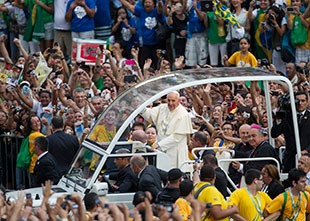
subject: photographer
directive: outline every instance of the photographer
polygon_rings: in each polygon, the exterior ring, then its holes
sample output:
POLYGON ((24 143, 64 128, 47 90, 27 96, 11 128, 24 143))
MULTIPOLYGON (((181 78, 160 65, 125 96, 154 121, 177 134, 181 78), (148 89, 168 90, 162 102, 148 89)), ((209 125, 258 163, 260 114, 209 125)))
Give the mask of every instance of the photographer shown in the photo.
MULTIPOLYGON (((288 96, 284 97, 280 97, 278 102, 280 107, 277 111, 273 126, 271 130, 271 135, 274 139, 283 133, 285 138, 286 145, 286 149, 284 154, 283 163, 284 168, 282 172, 287 172, 296 166, 295 159, 296 151, 296 147, 293 124, 292 115, 290 107, 289 98, 288 96)), ((295 93, 295 101, 297 112, 297 117, 298 121, 301 150, 305 149, 306 147, 310 145, 310 139, 309 141, 310 131, 310 113, 307 109, 308 101, 308 94, 303 91, 299 91, 295 93)))
POLYGON ((275 66, 277 71, 281 71, 283 74, 285 69, 285 64, 281 58, 281 54, 282 38, 286 30, 286 22, 284 14, 282 10, 276 6, 271 6, 266 13, 265 19, 261 24, 260 32, 260 36, 259 38, 264 42, 266 47, 267 47, 267 50, 272 50, 272 62, 275 66), (271 43, 268 39, 268 35, 271 35, 271 43))
POLYGON ((168 173, 167 180, 168 178, 168 184, 163 190, 163 191, 158 194, 157 201, 158 203, 163 205, 170 204, 172 205, 178 199, 180 195, 180 192, 179 187, 182 180, 183 175, 182 171, 178 168, 172 168, 168 173))

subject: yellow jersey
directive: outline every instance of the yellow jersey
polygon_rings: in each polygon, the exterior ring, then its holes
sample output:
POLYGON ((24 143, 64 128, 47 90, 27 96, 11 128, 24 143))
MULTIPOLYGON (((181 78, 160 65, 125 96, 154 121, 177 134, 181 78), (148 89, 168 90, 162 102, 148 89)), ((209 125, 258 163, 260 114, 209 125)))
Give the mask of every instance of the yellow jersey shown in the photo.
MULTIPOLYGON (((211 203, 212 206, 217 205, 221 205, 221 209, 225 210, 226 208, 227 210, 227 203, 224 198, 222 194, 218 191, 216 187, 212 186, 208 186, 203 189, 198 196, 197 199, 201 202, 211 203)), ((209 209, 206 209, 205 213, 206 215, 205 216, 201 218, 201 220, 210 221, 212 221, 217 220, 209 213, 209 209), (205 218, 206 216, 206 220, 205 218)), ((195 194, 200 188, 201 187, 206 184, 208 184, 212 185, 208 182, 199 182, 194 188, 193 192, 194 196, 195 194)), ((226 218, 222 219, 218 220, 220 221, 229 221, 229 217, 226 218)))
POLYGON ((267 205, 272 201, 268 194, 259 191, 254 197, 252 196, 254 201, 255 201, 256 206, 254 204, 246 188, 242 188, 234 191, 231 195, 228 200, 228 204, 231 205, 236 205, 239 209, 239 214, 244 218, 247 220, 251 221, 262 220, 261 214, 258 211, 256 207, 258 207, 259 208, 262 214, 267 205))
POLYGON ((187 201, 187 200, 182 197, 181 197, 177 199, 175 203, 178 207, 179 211, 179 213, 182 217, 182 221, 183 220, 185 221, 190 219, 190 216, 192 212, 192 209, 190 205, 187 201))
MULTIPOLYGON (((294 216, 294 215, 299 209, 300 206, 300 210, 295 220, 298 221, 305 221, 306 217, 306 213, 310 213, 310 207, 309 203, 310 195, 308 192, 300 192, 301 202, 299 205, 298 201, 299 203, 299 197, 297 197, 293 196, 294 202, 294 204, 298 204, 297 205, 294 211, 294 209, 291 197, 291 195, 288 190, 286 192, 287 196, 285 205, 282 216, 282 220, 286 220, 284 219, 287 218, 291 220, 294 216), (306 193, 307 197, 305 195, 306 193)), ((281 193, 283 194, 280 194, 274 199, 272 201, 267 207, 266 209, 270 214, 275 212, 278 211, 282 211, 282 207, 284 202, 284 194, 286 193, 281 193)))

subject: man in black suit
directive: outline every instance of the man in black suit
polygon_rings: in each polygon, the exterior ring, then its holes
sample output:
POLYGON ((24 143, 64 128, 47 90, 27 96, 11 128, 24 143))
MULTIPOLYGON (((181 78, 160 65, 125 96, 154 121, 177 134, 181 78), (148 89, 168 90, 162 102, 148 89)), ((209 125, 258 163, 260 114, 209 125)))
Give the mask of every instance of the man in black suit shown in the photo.
POLYGON ((227 179, 226 175, 223 170, 219 167, 218 166, 218 162, 216 157, 211 154, 208 154, 203 157, 203 165, 208 165, 212 166, 215 172, 216 176, 215 182, 214 186, 221 192, 224 197, 225 197, 229 196, 227 190, 227 179))
POLYGON ((41 136, 36 138, 34 148, 35 152, 38 156, 34 169, 35 183, 35 187, 38 187, 45 183, 45 181, 50 180, 55 184, 57 184, 60 178, 58 170, 56 168, 56 163, 54 158, 48 151, 48 144, 49 146, 48 139, 45 137, 41 136))
MULTIPOLYGON (((253 150, 249 156, 249 158, 269 157, 273 157, 279 161, 278 156, 274 148, 266 141, 265 134, 265 130, 261 128, 261 127, 257 125, 253 125, 249 131, 249 143, 253 148, 253 150)), ((260 171, 261 171, 266 164, 274 164, 275 166, 275 161, 263 160, 261 161, 248 161, 248 162, 244 164, 240 164, 240 162, 234 161, 232 163, 232 167, 239 172, 245 174, 248 169, 256 169, 260 171)))
POLYGON ((79 143, 77 137, 63 132, 63 127, 64 125, 62 117, 58 116, 54 116, 52 120, 52 126, 53 134, 47 137, 47 138, 49 142, 49 152, 53 155, 56 160, 57 166, 58 171, 63 175, 65 174, 70 167, 75 155, 79 148, 79 143))
MULTIPOLYGON (((137 190, 137 186, 138 180, 137 175, 134 174, 131 169, 129 163, 130 157, 118 157, 113 159, 116 165, 120 170, 119 172, 115 172, 110 174, 109 177, 110 180, 114 180, 116 181, 114 185, 111 185, 115 192, 116 191, 123 193, 130 192, 136 192, 137 190)), ((119 154, 129 154, 130 152, 127 148, 123 148, 118 150, 114 153, 119 154)))
POLYGON ((166 172, 162 170, 158 169, 152 165, 146 165, 146 162, 144 158, 140 155, 136 155, 131 158, 130 162, 130 166, 133 172, 138 175, 138 191, 149 191, 152 195, 153 201, 155 200, 159 192, 163 190, 162 185, 163 180, 165 184, 167 180, 167 172, 166 172))
MULTIPOLYGON (((271 135, 274 139, 283 133, 285 138, 286 147, 283 159, 283 165, 284 167, 283 172, 289 172, 291 169, 296 167, 296 153, 297 153, 296 149, 295 136, 291 111, 287 109, 286 113, 281 115, 281 112, 277 112, 276 118, 274 122, 273 126, 271 130, 271 135)), ((310 145, 310 113, 307 109, 308 101, 308 94, 303 91, 299 91, 295 93, 295 98, 298 102, 296 106, 299 131, 299 136, 300 140, 301 150, 303 150, 310 145)))

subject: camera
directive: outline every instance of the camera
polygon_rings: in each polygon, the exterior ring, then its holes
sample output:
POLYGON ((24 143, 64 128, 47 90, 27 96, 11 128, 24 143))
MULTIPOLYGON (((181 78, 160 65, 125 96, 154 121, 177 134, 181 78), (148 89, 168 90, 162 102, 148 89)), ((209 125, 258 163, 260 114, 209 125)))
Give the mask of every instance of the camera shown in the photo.
POLYGON ((161 56, 165 56, 167 52, 165 51, 167 50, 161 50, 160 55, 161 56))
POLYGON ((250 113, 245 112, 241 115, 245 118, 250 118, 250 113))
POLYGON ((59 111, 61 109, 61 105, 60 104, 56 106, 56 111, 59 111))
POLYGON ((263 29, 264 28, 267 26, 266 22, 261 21, 263 22, 260 23, 263 29))
POLYGON ((297 66, 296 69, 296 71, 303 74, 304 72, 307 78, 308 76, 309 78, 309 70, 306 66, 302 67, 297 66))
POLYGON ((288 7, 287 10, 289 12, 293 12, 294 10, 294 8, 292 7, 288 7))
POLYGON ((268 59, 267 58, 263 58, 262 60, 261 58, 261 65, 262 67, 267 66, 271 65, 270 64, 268 59))
POLYGON ((164 206, 170 214, 171 213, 173 212, 173 206, 172 206, 174 202, 173 201, 172 197, 169 195, 159 194, 158 197, 158 203, 157 207, 158 205, 160 209, 160 205, 164 206))
POLYGON ((271 96, 279 96, 279 92, 277 91, 272 91, 271 94, 271 96))
MULTIPOLYGON (((291 106, 290 97, 289 93, 286 93, 284 94, 278 98, 278 105, 280 108, 276 115, 277 120, 278 119, 282 119, 286 118, 287 113, 290 113, 291 109, 291 106)), ((299 102, 299 100, 295 98, 294 102, 296 106, 299 102)))
POLYGON ((213 3, 213 1, 207 0, 202 0, 201 3, 201 11, 206 12, 210 11, 209 12, 213 11, 213 6, 214 8, 213 3))
POLYGON ((229 114, 229 115, 226 116, 226 121, 233 121, 234 119, 234 115, 229 114))
POLYGON ((15 114, 21 111, 23 109, 20 107, 16 107, 14 111, 14 115, 15 114))

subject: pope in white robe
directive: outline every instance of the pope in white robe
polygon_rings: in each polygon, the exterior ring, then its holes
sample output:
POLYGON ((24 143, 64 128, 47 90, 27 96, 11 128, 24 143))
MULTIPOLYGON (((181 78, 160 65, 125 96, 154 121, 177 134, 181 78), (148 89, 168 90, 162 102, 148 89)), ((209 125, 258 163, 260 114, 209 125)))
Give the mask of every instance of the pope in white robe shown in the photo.
POLYGON ((168 103, 166 104, 162 104, 156 107, 152 108, 147 108, 143 111, 142 115, 144 119, 155 124, 156 126, 158 138, 158 144, 153 146, 162 151, 167 153, 170 158, 171 162, 170 163, 172 168, 178 167, 185 161, 189 160, 188 155, 187 138, 187 134, 193 133, 193 130, 190 117, 188 113, 185 108, 181 105, 179 100, 179 96, 177 92, 172 92, 167 95, 168 103))

